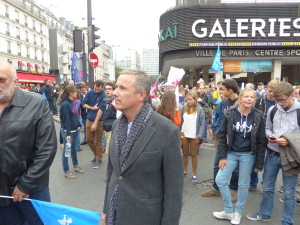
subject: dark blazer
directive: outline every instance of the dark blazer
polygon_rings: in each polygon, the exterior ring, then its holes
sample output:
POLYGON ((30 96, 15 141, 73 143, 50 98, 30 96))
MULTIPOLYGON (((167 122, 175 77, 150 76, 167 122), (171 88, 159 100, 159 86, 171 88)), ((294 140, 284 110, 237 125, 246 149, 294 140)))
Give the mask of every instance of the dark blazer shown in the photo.
POLYGON ((183 167, 180 143, 180 130, 172 121, 154 112, 153 112, 146 126, 133 146, 130 155, 123 171, 120 171, 119 161, 116 154, 116 129, 120 120, 118 119, 114 122, 112 132, 107 171, 106 190, 103 213, 107 214, 105 219, 108 220, 111 208, 110 200, 117 184, 119 185, 118 191, 117 212, 117 218, 118 224, 123 225, 178 225, 182 207, 183 179, 183 167))

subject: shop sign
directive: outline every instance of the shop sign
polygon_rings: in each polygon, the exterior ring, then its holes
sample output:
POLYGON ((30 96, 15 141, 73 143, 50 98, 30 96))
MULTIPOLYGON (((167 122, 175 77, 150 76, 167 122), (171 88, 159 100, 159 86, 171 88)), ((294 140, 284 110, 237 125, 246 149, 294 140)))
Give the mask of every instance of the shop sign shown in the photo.
MULTIPOLYGON (((261 36, 259 37, 290 37, 292 29, 300 30, 300 18, 293 19, 291 18, 271 18, 267 19, 255 18, 249 19, 243 18, 245 19, 224 19, 224 21, 221 25, 219 19, 216 19, 213 26, 211 30, 206 26, 206 20, 202 19, 199 19, 194 22, 192 26, 192 32, 195 37, 199 38, 203 38, 207 37, 212 38, 216 35, 225 38, 231 38, 240 37, 244 38, 261 36), (236 29, 231 29, 232 27, 236 27, 236 29), (279 25, 279 29, 275 29, 278 27, 279 25), (201 27, 199 30, 199 26, 201 27)), ((295 37, 300 37, 300 32, 291 34, 295 37)))
POLYGON ((173 28, 169 27, 166 29, 164 29, 160 30, 159 35, 159 42, 164 41, 168 39, 172 39, 177 37, 177 29, 178 23, 173 23, 173 28))

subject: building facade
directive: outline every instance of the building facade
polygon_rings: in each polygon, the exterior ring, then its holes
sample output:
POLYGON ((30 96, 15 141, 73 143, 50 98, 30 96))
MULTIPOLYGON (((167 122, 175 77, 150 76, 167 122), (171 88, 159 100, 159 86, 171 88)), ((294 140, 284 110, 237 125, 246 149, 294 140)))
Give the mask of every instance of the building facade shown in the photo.
POLYGON ((129 68, 133 68, 140 69, 141 67, 141 62, 139 53, 134 49, 126 49, 122 51, 118 56, 121 60, 116 61, 116 66, 120 67, 124 69, 129 68))
POLYGON ((218 3, 210 4, 195 4, 179 6, 169 10, 160 17, 159 50, 160 57, 159 62, 159 70, 164 77, 167 77, 169 70, 171 66, 182 68, 186 70, 186 75, 181 81, 194 86, 201 77, 207 83, 211 82, 215 83, 219 80, 225 77, 226 74, 240 82, 262 82, 266 83, 272 79, 284 80, 294 84, 300 81, 300 31, 299 4, 295 3, 238 3, 230 4, 226 2, 222 4, 218 3), (217 75, 210 69, 217 51, 218 45, 220 46, 220 56, 223 67, 223 71, 221 75, 217 75))
POLYGON ((159 49, 143 49, 142 52, 142 68, 147 74, 149 76, 152 83, 159 77, 159 49))
POLYGON ((47 21, 44 10, 38 5, 31 1, 7 0, 0 0, 0 25, 1 29, 0 36, 0 60, 10 62, 17 70, 17 74, 21 82, 41 82, 45 77, 55 81, 55 77, 49 75, 49 57, 48 38, 47 21))

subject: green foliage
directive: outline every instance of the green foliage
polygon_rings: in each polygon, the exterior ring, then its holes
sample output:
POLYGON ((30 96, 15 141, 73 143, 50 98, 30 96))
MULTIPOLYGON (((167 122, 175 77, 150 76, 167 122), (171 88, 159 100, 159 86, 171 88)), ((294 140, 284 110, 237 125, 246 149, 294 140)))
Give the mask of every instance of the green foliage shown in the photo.
POLYGON ((120 74, 123 70, 123 68, 119 67, 116 66, 115 69, 115 78, 116 82, 117 80, 120 75, 120 74))

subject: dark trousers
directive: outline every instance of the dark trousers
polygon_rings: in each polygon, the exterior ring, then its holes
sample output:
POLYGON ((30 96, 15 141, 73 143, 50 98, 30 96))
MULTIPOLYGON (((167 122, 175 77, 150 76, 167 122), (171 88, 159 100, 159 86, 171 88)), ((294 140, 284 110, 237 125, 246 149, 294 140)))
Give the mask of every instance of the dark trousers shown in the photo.
MULTIPOLYGON (((42 225, 44 224, 41 220, 33 206, 31 202, 27 200, 23 200, 22 202, 13 202, 10 204, 6 206, 1 206, 0 209, 0 223, 3 225, 37 225, 42 225)), ((43 201, 50 202, 50 195, 48 185, 47 187, 39 191, 35 191, 31 193, 29 193, 29 198, 43 201)))

